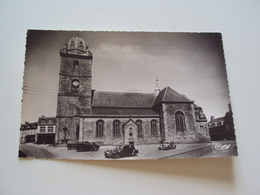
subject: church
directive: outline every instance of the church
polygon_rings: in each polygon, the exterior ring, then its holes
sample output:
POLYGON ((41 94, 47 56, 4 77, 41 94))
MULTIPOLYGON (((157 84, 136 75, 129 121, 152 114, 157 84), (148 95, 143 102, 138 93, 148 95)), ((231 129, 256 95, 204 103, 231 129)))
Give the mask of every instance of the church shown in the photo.
POLYGON ((207 124, 207 120, 202 108, 198 106, 192 101, 185 96, 180 94, 168 86, 161 90, 157 88, 154 93, 119 92, 101 91, 92 90, 92 66, 93 56, 88 47, 83 39, 78 36, 71 38, 60 51, 60 63, 59 84, 56 121, 56 126, 55 143, 63 143, 69 140, 80 141, 91 141, 103 145, 128 144, 142 145, 153 144, 158 144, 165 140, 177 143, 203 143, 211 141, 207 124))

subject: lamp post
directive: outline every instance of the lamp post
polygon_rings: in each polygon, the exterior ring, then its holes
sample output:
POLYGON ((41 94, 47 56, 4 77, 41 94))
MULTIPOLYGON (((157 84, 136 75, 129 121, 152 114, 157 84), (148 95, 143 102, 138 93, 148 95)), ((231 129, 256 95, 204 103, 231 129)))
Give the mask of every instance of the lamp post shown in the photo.
POLYGON ((66 126, 62 129, 64 130, 64 141, 66 144, 66 134, 67 130, 68 130, 66 126))

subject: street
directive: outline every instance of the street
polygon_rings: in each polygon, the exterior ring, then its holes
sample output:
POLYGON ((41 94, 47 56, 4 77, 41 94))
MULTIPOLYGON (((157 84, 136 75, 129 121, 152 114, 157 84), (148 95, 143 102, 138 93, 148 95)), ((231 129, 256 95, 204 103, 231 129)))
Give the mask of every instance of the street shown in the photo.
MULTIPOLYGON (((232 141, 221 141, 219 142, 215 142, 199 144, 177 144, 177 149, 167 150, 158 150, 158 145, 138 145, 134 147, 139 150, 139 154, 136 156, 127 157, 116 159, 119 160, 125 160, 148 159, 163 159, 186 158, 216 157, 237 156, 237 151, 236 142, 232 141)), ((98 151, 92 151, 76 152, 76 150, 68 150, 64 145, 60 145, 55 147, 49 145, 22 144, 21 144, 19 149, 21 154, 28 158, 57 159, 71 159, 94 160, 111 160, 104 157, 104 152, 109 149, 112 149, 116 146, 101 146, 98 151)), ((23 157, 22 155, 19 157, 23 157)))

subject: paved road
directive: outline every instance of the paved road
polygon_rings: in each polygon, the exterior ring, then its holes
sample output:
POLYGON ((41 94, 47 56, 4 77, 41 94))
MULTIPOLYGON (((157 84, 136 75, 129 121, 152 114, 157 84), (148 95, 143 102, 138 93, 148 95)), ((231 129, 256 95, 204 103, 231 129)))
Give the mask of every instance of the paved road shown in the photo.
MULTIPOLYGON (((158 150, 158 145, 137 145, 135 148, 139 150, 139 154, 136 156, 121 158, 117 160, 151 159, 161 159, 184 158, 212 157, 237 156, 236 143, 234 142, 224 141, 226 142, 216 142, 200 144, 177 144, 177 149, 167 150, 158 150)), ((101 146, 98 151, 76 152, 76 150, 67 150, 67 148, 63 146, 56 147, 45 145, 24 144, 26 145, 20 145, 20 150, 29 157, 40 158, 63 159, 80 159, 103 160, 111 160, 104 157, 104 152, 108 149, 113 149, 115 146, 101 146)))
POLYGON ((26 145, 20 145, 19 151, 20 149, 20 155, 24 155, 24 158, 26 155, 26 158, 31 158, 29 157, 36 158, 54 158, 58 157, 56 156, 52 153, 47 150, 46 148, 42 147, 35 146, 30 144, 26 145))
POLYGON ((164 159, 183 158, 192 158, 211 157, 224 157, 237 156, 238 154, 237 150, 237 146, 235 142, 233 141, 224 141, 216 142, 218 141, 214 141, 206 147, 194 149, 194 150, 187 151, 174 155, 170 155, 162 158, 164 159))

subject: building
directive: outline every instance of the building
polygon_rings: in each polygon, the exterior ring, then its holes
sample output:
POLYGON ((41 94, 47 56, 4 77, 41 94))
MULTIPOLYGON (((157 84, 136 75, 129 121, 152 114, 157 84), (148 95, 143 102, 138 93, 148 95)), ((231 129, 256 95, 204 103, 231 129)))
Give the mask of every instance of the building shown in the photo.
POLYGON ((27 122, 24 123, 26 124, 22 124, 20 128, 20 143, 26 144, 25 143, 45 144, 53 144, 55 140, 56 122, 56 117, 47 117, 41 116, 40 118, 39 116, 38 122, 31 123, 27 122))
POLYGON ((229 104, 229 111, 224 115, 226 116, 220 117, 215 119, 213 115, 208 123, 208 126, 210 134, 211 140, 214 141, 230 140, 234 140, 236 139, 235 134, 235 132, 233 120, 233 115, 231 107, 231 104, 229 104))
POLYGON ((25 124, 22 124, 20 128, 20 143, 24 144, 27 143, 34 143, 35 141, 35 137, 37 130, 38 123, 36 122, 33 123, 25 122, 25 124))
POLYGON ((37 131, 35 137, 35 143, 38 144, 53 144, 55 140, 56 124, 56 117, 49 117, 41 116, 43 117, 39 117, 38 122, 38 126, 37 131))
POLYGON ((78 36, 72 37, 66 45, 60 51, 61 62, 60 66, 58 99, 57 106, 57 126, 55 140, 56 143, 62 143, 68 140, 87 141, 94 141, 104 145, 109 145, 118 143, 133 144, 152 144, 159 143, 165 140, 173 141, 177 143, 187 143, 210 142, 210 137, 207 125, 207 120, 203 112, 202 108, 196 105, 185 96, 180 94, 168 86, 161 90, 157 88, 154 93, 115 92, 105 91, 97 91, 92 89, 92 64, 93 56, 88 47, 83 39, 78 36))

